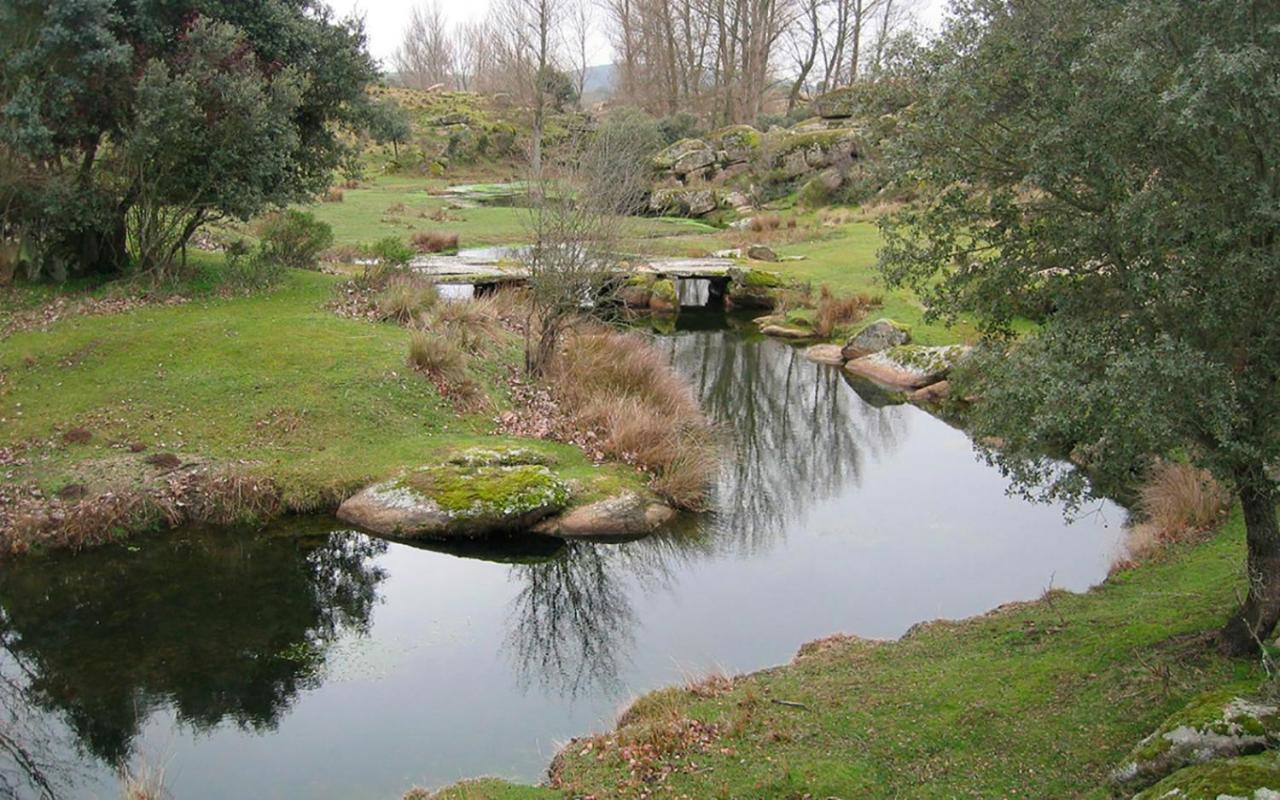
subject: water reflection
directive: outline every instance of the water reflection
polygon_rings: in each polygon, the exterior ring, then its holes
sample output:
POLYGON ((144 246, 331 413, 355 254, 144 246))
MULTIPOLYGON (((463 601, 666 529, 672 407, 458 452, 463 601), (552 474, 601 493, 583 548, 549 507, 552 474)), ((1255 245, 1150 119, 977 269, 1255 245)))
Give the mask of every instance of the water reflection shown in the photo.
MULTIPOLYGON (((741 332, 737 335, 675 335, 658 340, 666 346, 677 370, 691 379, 708 414, 726 429, 731 449, 716 489, 716 527, 734 532, 717 544, 749 552, 778 545, 787 530, 801 523, 809 506, 858 484, 865 461, 893 450, 908 430, 910 409, 903 407, 878 408, 862 400, 847 384, 840 370, 815 368, 799 349, 763 339, 759 334, 741 332)), ((684 315, 679 325, 703 331, 709 323, 695 315, 684 315)))
POLYGON ((190 534, 146 541, 134 548, 111 548, 48 562, 32 560, 15 563, 0 576, 0 602, 5 646, 30 677, 24 693, 36 707, 59 714, 89 753, 112 765, 128 759, 141 727, 156 708, 171 707, 179 721, 200 731, 228 720, 251 732, 270 730, 302 690, 319 685, 327 646, 344 632, 365 632, 383 573, 369 562, 388 545, 361 537, 332 536, 277 537, 251 542, 234 535, 190 534))
POLYGON ((532 687, 570 699, 586 693, 617 694, 622 688, 618 678, 629 662, 637 621, 632 599, 637 588, 648 594, 668 588, 676 567, 710 551, 710 538, 695 531, 674 531, 618 545, 571 541, 555 559, 512 567, 511 582, 520 588, 510 606, 509 629, 504 646, 523 690, 532 687))

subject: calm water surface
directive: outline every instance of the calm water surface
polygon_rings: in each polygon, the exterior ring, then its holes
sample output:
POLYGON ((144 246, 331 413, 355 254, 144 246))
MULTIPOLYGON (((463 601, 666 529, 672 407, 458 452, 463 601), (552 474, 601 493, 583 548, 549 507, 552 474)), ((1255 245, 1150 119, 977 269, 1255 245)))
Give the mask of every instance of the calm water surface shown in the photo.
POLYGON ((0 699, 11 716, 0 730, 24 749, 0 748, 0 795, 39 796, 20 776, 39 768, 59 797, 113 797, 119 794, 111 765, 130 759, 162 767, 175 798, 391 798, 413 785, 434 786, 481 773, 539 781, 559 741, 609 727, 617 711, 634 694, 714 669, 739 672, 784 662, 807 640, 841 631, 869 637, 895 637, 922 619, 966 616, 1055 587, 1082 590, 1102 579, 1116 547, 1123 511, 1105 503, 1067 524, 1060 509, 1007 497, 1004 479, 977 458, 965 434, 911 406, 885 406, 856 392, 837 369, 810 364, 795 348, 724 328, 719 319, 682 314, 679 332, 659 339, 733 442, 716 490, 716 510, 667 535, 619 545, 517 541, 503 547, 438 548, 391 544, 345 530, 333 520, 291 520, 262 534, 190 530, 68 558, 16 563, 0 575, 0 699))

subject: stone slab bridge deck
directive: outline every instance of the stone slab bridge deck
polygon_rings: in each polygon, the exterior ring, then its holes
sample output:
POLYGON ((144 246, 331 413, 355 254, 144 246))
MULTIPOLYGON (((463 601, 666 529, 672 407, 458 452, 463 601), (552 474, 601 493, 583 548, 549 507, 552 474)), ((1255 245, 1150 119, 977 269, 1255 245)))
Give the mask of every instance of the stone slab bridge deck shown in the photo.
MULTIPOLYGON (((419 256, 409 263, 412 270, 443 284, 472 284, 479 291, 505 285, 518 285, 527 282, 530 273, 514 260, 505 260, 461 254, 454 256, 419 256)), ((619 271, 622 276, 637 274, 649 274, 673 280, 686 279, 707 279, 722 286, 729 280, 731 270, 742 267, 740 263, 730 258, 637 257, 628 261, 619 271)))

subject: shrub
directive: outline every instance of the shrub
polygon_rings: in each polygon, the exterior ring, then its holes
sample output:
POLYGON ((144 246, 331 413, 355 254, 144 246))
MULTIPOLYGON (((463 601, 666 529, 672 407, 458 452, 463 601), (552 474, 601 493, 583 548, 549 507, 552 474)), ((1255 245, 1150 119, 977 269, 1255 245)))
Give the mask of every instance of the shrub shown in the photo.
POLYGON ((368 255, 375 262, 365 266, 362 282, 368 286, 382 286, 393 277, 404 272, 416 253, 398 237, 390 236, 377 241, 365 248, 368 255))
POLYGON ((438 294, 434 285, 412 280, 397 280, 388 284, 375 298, 375 303, 382 319, 395 321, 401 324, 410 323, 435 306, 438 300, 438 294))
POLYGON ((689 112, 682 111, 657 120, 657 126, 668 145, 677 141, 688 138, 695 138, 700 135, 701 131, 697 116, 689 112))
POLYGON ((309 213, 295 210, 287 210, 268 217, 260 226, 261 252, 262 258, 287 268, 305 269, 314 268, 320 253, 333 243, 333 234, 330 226, 309 213))
POLYGON ((275 284, 283 276, 283 265, 276 260, 267 257, 261 248, 255 252, 251 251, 245 243, 238 241, 228 245, 225 250, 225 265, 224 272, 227 285, 235 289, 250 291, 263 289, 275 284))
POLYGON ((457 251, 459 243, 459 236, 455 233, 418 232, 411 237, 411 245, 418 253, 436 253, 457 251))

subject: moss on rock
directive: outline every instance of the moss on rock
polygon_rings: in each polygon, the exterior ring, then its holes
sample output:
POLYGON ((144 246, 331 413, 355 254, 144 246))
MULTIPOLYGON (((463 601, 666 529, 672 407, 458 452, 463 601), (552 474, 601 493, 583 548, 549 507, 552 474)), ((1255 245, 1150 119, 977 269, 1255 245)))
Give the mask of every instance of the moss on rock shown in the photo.
POLYGON ((421 494, 430 499, 457 521, 498 522, 504 518, 523 516, 541 510, 547 513, 566 507, 569 495, 568 487, 543 464, 525 464, 480 466, 466 466, 455 464, 446 464, 418 469, 400 480, 401 487, 421 494))
POLYGON ((1280 800, 1280 753, 1268 752, 1260 754, 1209 762, 1181 769, 1135 796, 1133 800, 1163 800, 1175 798, 1179 800, 1280 800))
POLYGON ((1280 742, 1280 703, 1248 699, 1231 690, 1220 690, 1203 695, 1164 721, 1158 729, 1139 743, 1121 765, 1112 772, 1110 780, 1115 790, 1130 793, 1149 785, 1183 767, 1212 760, 1254 753, 1280 742))

